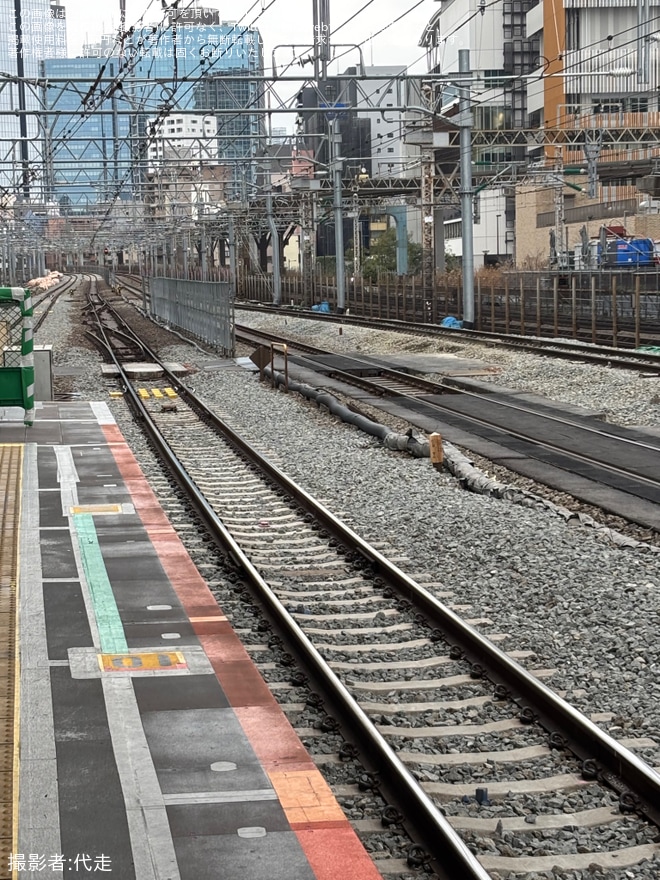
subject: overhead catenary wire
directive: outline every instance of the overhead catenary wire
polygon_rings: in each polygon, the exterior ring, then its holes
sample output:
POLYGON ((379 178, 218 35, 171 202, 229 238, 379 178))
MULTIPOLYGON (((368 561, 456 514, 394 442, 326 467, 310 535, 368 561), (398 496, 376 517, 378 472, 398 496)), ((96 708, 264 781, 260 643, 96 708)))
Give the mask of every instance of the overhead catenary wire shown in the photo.
MULTIPOLYGON (((388 27, 389 27, 402 17, 403 16, 399 16, 399 19, 393 19, 395 20, 388 25, 387 25, 383 28, 377 33, 380 33, 388 27)), ((265 94, 267 87, 265 86, 261 92, 262 95, 265 94)), ((486 103, 481 101, 480 102, 477 98, 474 103, 477 104, 482 103, 486 103)), ((367 39, 371 39, 371 35, 370 37, 364 40, 360 45, 361 45, 369 40, 367 39)), ((595 45, 598 43, 596 42, 601 42, 603 41, 596 41, 591 45, 595 45)), ((626 30, 634 30, 636 29, 636 25, 635 27, 626 30)), ((415 6, 419 5, 420 4, 415 4, 415 5, 410 11, 415 8, 415 6)), ((493 100, 492 96, 490 99, 489 97, 489 102, 493 100)), ((474 13, 477 14, 481 10, 478 10, 474 13)), ((235 120, 236 116, 235 116, 230 117, 235 120)), ((245 127, 247 127, 248 123, 246 123, 246 126, 245 126, 243 130, 245 130, 245 127)), ((253 7, 257 4, 252 4, 254 5, 250 8, 255 8, 253 7)), ((191 77, 186 77, 186 81, 187 80, 191 77)), ((236 135, 236 137, 239 137, 241 135, 236 135)), ((359 14, 359 12, 355 14, 355 15, 359 14)), ((571 69, 569 68, 565 69, 567 70, 571 69)), ((493 4, 488 4, 491 5, 495 5, 493 4)), ((622 32, 625 33, 626 33, 626 31, 622 32)), ((408 13, 404 13, 404 15, 406 14, 408 13)), ((354 16, 350 17, 353 18, 354 16)), ((364 6, 363 9, 365 8, 364 6)), ((340 57, 342 56, 337 56, 340 57)), ((182 80, 182 82, 181 85, 183 82, 182 80)), ((503 92, 502 95, 504 94, 503 92)))

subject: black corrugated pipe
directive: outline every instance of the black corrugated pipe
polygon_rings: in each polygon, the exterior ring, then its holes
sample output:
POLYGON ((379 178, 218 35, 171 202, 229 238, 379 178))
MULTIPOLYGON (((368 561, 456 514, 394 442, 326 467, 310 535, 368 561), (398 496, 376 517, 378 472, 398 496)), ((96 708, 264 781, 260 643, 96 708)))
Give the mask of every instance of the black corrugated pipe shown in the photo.
MULTIPOLYGON (((380 439, 385 447, 393 450, 406 451, 418 458, 429 457, 430 453, 428 441, 416 437, 412 429, 404 434, 400 434, 390 428, 351 410, 340 402, 330 393, 316 389, 304 383, 288 379, 288 389, 328 409, 332 414, 337 416, 343 421, 353 425, 362 431, 380 439)), ((275 370, 274 375, 267 366, 263 372, 279 386, 284 386, 286 382, 284 374, 275 370)))

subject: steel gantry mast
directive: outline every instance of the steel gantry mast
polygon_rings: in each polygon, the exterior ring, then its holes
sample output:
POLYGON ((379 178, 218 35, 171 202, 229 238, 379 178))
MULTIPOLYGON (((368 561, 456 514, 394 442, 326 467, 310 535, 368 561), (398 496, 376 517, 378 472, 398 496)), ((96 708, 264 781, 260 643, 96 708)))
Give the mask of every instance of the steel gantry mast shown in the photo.
MULTIPOLYGON (((53 196, 55 186, 74 186, 96 196, 96 205, 88 204, 84 223, 66 220, 52 225, 53 235, 69 235, 75 251, 83 237, 97 234, 101 225, 116 242, 153 241, 161 226, 139 223, 141 192, 133 191, 134 162, 146 163, 146 149, 153 140, 145 129, 145 119, 158 114, 171 79, 139 77, 127 58, 123 69, 115 62, 115 76, 107 70, 94 85, 89 79, 72 77, 26 78, 18 67, 17 74, 0 77, 0 120, 19 117, 20 144, 0 126, 0 166, 10 182, 5 189, 38 207, 35 189, 30 183, 34 164, 41 164, 44 198, 53 196), (111 187, 104 200, 99 192, 99 158, 92 152, 99 137, 83 124, 92 114, 104 122, 105 140, 113 141, 111 187), (29 145, 40 154, 28 162, 28 120, 35 119, 43 136, 29 145), (109 210, 114 197, 116 209, 127 210, 116 197, 124 185, 131 198, 132 223, 118 210, 109 210), (4 100, 18 89, 19 103, 4 100), (126 146, 121 152, 116 147, 120 141, 126 146), (140 102, 130 96, 140 93, 140 102)), ((419 205, 428 217, 442 204, 458 205, 472 187, 466 176, 446 171, 477 148, 560 146, 569 165, 592 143, 593 120, 571 115, 542 129, 467 129, 460 117, 443 121, 443 147, 433 145, 433 120, 439 117, 431 107, 412 107, 396 96, 433 92, 443 83, 461 84, 465 75, 396 74, 388 78, 363 72, 358 64, 354 73, 341 74, 341 81, 355 84, 352 102, 347 88, 341 96, 341 111, 332 106, 324 83, 331 54, 328 0, 314 0, 315 26, 314 74, 308 76, 295 72, 252 73, 247 75, 255 96, 270 94, 269 115, 322 114, 335 128, 332 144, 332 175, 314 182, 326 196, 332 194, 337 241, 337 273, 343 277, 342 221, 345 211, 353 208, 355 175, 344 172, 338 135, 338 115, 382 112, 373 82, 390 82, 394 99, 388 110, 390 116, 420 111, 417 129, 427 131, 431 148, 423 164, 420 157, 413 177, 362 178, 357 185, 358 205, 388 205, 394 197, 419 205), (298 106, 296 96, 306 88, 315 96, 314 106, 298 106)), ((599 162, 613 162, 629 148, 643 147, 649 156, 660 156, 660 114, 648 113, 644 125, 639 114, 619 115, 598 131, 599 162)), ((289 193, 273 193, 274 223, 281 229, 284 223, 303 226, 303 272, 308 280, 313 261, 314 205, 312 189, 300 187, 289 193)), ((237 138, 228 124, 245 127, 267 111, 252 99, 229 101, 225 107, 197 105, 195 114, 212 116, 218 125, 217 144, 230 144, 237 138)), ((254 230, 267 228, 265 192, 257 187, 258 198, 250 197, 247 221, 254 230)), ((196 218, 181 223, 181 210, 158 220, 169 225, 162 235, 190 236, 196 218)), ((170 158, 170 171, 184 179, 190 164, 189 149, 183 148, 170 158)), ((496 175, 505 183, 498 166, 486 169, 472 165, 471 172, 480 183, 496 175)), ((229 206, 213 217, 214 228, 227 237, 229 206)), ((222 74, 224 89, 246 84, 246 75, 222 74)), ((227 158, 219 160, 226 168, 246 160, 227 158)), ((338 306, 345 307, 344 293, 338 280, 338 306)), ((425 283, 431 283, 432 265, 424 265, 425 283)), ((20 15, 20 0, 14 0, 16 13, 20 15)), ((57 250, 60 243, 53 238, 52 247, 57 250)), ((120 13, 124 14, 124 0, 120 0, 120 13)))

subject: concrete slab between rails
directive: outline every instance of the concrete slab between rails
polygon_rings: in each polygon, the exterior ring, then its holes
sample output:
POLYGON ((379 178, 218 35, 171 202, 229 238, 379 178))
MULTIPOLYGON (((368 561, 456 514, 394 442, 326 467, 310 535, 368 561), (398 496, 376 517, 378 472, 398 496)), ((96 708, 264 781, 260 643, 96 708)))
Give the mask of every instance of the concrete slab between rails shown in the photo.
MULTIPOLYGON (((357 611, 352 614, 314 614, 310 611, 306 610, 301 612, 292 612, 291 616, 301 620, 330 620, 334 621, 343 620, 374 620, 377 614, 383 617, 398 617, 399 613, 396 608, 388 608, 382 611, 357 611)), ((346 629, 346 633, 357 632, 362 632, 362 630, 356 630, 351 627, 346 629)), ((383 632, 388 631, 395 628, 392 626, 382 626, 383 632)), ((308 601, 306 593, 299 597, 306 602, 308 601)), ((316 603, 310 601, 310 605, 321 604, 323 600, 319 599, 316 603)), ((373 631, 378 633, 378 627, 374 627, 373 631)), ((407 628, 411 628, 413 624, 406 624, 407 628)), ((351 598, 351 601, 355 604, 356 600, 351 598)), ((323 606, 328 605, 324 601, 323 606)))
POLYGON ((594 865, 602 869, 631 867, 645 860, 652 860, 660 851, 660 844, 648 844, 611 851, 587 853, 516 858, 492 856, 477 857, 485 869, 503 874, 512 871, 518 873, 533 873, 550 872, 554 869, 579 870, 589 870, 590 866, 594 865))
POLYGON ((475 736, 516 729, 520 729, 523 725, 517 716, 505 719, 481 724, 429 726, 415 728, 405 727, 400 728, 387 725, 376 725, 381 732, 387 732, 388 736, 393 737, 401 736, 407 739, 416 739, 429 737, 433 738, 457 736, 475 736))
POLYGON ((388 652, 422 647, 432 644, 430 639, 421 638, 423 639, 411 640, 406 642, 381 644, 343 644, 317 643, 317 650, 340 653, 348 653, 352 654, 371 653, 375 651, 384 651, 388 652))
POLYGON ((587 418, 602 420, 606 419, 605 412, 598 410, 590 410, 578 405, 558 402, 542 395, 503 386, 496 383, 461 377, 448 377, 443 380, 443 386, 469 391, 480 394, 495 394, 503 398, 510 398, 512 403, 523 403, 549 410, 556 410, 558 415, 567 414, 587 418))
MULTIPOLYGON (((340 629, 340 627, 333 627, 333 632, 341 632, 346 635, 363 635, 378 634, 380 635, 412 630, 414 625, 411 623, 401 623, 386 627, 369 627, 340 629)), ((320 636, 327 635, 330 630, 326 629, 305 627, 305 632, 309 635, 311 634, 320 636)), ((290 615, 297 619, 305 619, 305 614, 294 614, 290 615)))
POLYGON ((253 362, 250 357, 238 357, 233 360, 237 366, 247 370, 251 372, 258 372, 259 368, 253 362))
POLYGON ((390 354, 380 357, 356 351, 343 353, 345 357, 353 358, 380 367, 398 370, 404 372, 422 374, 439 374, 456 377, 478 375, 491 375, 499 372, 500 367, 479 360, 463 358, 449 353, 415 353, 411 352, 396 354, 390 354))
MULTIPOLYGON (((315 597, 321 599, 333 597, 342 597, 353 593, 374 594, 374 589, 372 585, 363 581, 361 585, 352 584, 344 589, 334 589, 306 591, 302 595, 300 591, 290 590, 278 590, 279 595, 286 598, 302 598, 306 599, 315 597)), ((339 582, 335 581, 328 581, 328 586, 334 586, 339 582)), ((270 581, 271 585, 275 585, 275 581, 270 581)), ((396 612, 396 608, 391 610, 396 612)))
MULTIPOLYGON (((127 374, 134 379, 156 379, 163 376, 163 369, 157 364, 145 362, 136 362, 123 365, 123 367, 127 374)), ((179 363, 163 363, 168 370, 176 375, 186 375, 190 369, 179 363)), ((116 376, 120 373, 114 365, 102 365, 101 370, 102 376, 111 378, 116 376)))
MULTIPOLYGON (((359 668, 363 670, 387 669, 394 670, 422 669, 444 665, 454 662, 447 656, 435 656, 433 657, 416 660, 381 662, 366 663, 361 662, 359 668)), ((355 662, 347 663, 329 661, 329 664, 335 669, 355 669, 355 662)), ((341 650, 343 646, 338 646, 336 650, 341 650)), ((390 650, 389 644, 386 650, 390 650)), ((431 643, 426 641, 427 644, 431 643)))
MULTIPOLYGON (((211 372, 226 368, 227 367, 235 367, 240 359, 240 361, 246 360, 256 369, 255 365, 251 362, 249 358, 241 358, 237 359, 223 358, 214 361, 206 362, 201 369, 205 372, 211 372)), ((243 364, 239 365, 243 367, 243 364)))
MULTIPOLYGON (((604 807, 573 813, 547 814, 530 813, 527 817, 521 816, 506 818, 482 818, 470 816, 447 816, 447 821, 457 830, 468 831, 481 835, 491 835, 495 833, 499 825, 503 830, 518 833, 571 828, 589 828, 621 821, 621 813, 617 808, 604 807), (529 816, 533 817, 534 823, 526 821, 529 816)), ((382 822, 372 819, 353 820, 352 825, 359 834, 375 833, 382 834, 382 822)))
MULTIPOLYGON (((482 764, 487 762, 506 763, 527 761, 548 757, 548 749, 546 745, 534 746, 497 751, 472 753, 424 754, 402 751, 398 753, 401 760, 420 764, 443 765, 482 764)), ((655 742, 647 738, 641 738, 637 740, 619 740, 620 744, 628 748, 633 747, 641 748, 656 746, 655 742)), ((482 702, 493 701, 492 697, 479 698, 482 702)), ((405 711, 403 705, 399 704, 396 708, 401 712, 405 711)), ((367 706, 369 711, 376 711, 371 704, 367 706)))

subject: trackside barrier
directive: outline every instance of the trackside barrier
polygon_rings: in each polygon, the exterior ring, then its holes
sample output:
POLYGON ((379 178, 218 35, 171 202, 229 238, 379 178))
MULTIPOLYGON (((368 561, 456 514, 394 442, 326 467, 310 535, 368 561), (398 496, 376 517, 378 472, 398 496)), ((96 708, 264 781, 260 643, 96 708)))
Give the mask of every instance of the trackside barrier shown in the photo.
POLYGON ((17 364, 12 364, 0 367, 0 406, 20 406, 25 410, 24 425, 32 426, 34 418, 34 392, 35 388, 33 344, 33 312, 30 290, 14 287, 12 288, 0 288, 0 340, 5 353, 4 362, 10 353, 5 350, 18 345, 18 338, 17 328, 20 327, 20 355, 16 353, 17 364))
POLYGON ((221 350, 227 356, 234 357, 234 319, 233 292, 229 282, 218 282, 196 281, 158 276, 149 278, 150 304, 151 314, 163 321, 169 326, 184 330, 201 340, 221 350))

